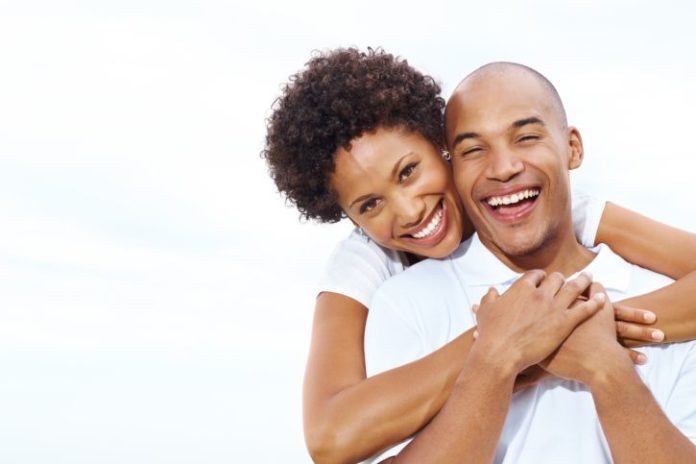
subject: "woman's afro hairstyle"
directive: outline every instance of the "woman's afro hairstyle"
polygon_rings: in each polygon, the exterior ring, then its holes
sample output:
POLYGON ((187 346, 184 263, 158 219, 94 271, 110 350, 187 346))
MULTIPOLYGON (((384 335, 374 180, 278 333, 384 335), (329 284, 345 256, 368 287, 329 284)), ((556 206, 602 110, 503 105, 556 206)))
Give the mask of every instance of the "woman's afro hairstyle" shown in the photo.
POLYGON ((345 216, 330 185, 330 177, 334 170, 334 156, 341 147, 348 149, 353 139, 382 127, 403 129, 418 132, 439 148, 443 146, 443 113, 445 102, 440 96, 440 87, 431 77, 421 74, 404 60, 378 49, 369 49, 365 52, 351 48, 315 54, 301 71, 291 77, 273 106, 273 112, 267 123, 266 144, 262 154, 269 166, 270 174, 279 189, 300 212, 302 217, 323 222, 336 222, 345 216))

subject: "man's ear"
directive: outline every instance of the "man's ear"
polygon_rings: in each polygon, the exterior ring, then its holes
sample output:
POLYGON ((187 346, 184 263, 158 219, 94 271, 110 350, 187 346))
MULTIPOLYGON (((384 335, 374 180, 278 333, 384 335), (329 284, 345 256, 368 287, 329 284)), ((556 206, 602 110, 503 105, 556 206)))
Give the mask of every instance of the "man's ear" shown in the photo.
POLYGON ((577 168, 581 166, 584 156, 584 149, 582 139, 580 134, 577 128, 573 127, 568 128, 569 159, 569 163, 568 168, 572 170, 577 168))

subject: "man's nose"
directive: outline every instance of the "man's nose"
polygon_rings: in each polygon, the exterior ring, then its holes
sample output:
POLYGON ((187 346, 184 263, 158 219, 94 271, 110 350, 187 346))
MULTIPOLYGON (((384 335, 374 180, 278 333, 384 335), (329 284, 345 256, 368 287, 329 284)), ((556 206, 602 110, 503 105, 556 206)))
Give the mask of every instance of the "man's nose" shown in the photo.
POLYGON ((489 179, 505 182, 511 179, 524 170, 524 163, 512 150, 504 148, 499 148, 491 152, 489 156, 489 163, 487 167, 486 174, 489 179))

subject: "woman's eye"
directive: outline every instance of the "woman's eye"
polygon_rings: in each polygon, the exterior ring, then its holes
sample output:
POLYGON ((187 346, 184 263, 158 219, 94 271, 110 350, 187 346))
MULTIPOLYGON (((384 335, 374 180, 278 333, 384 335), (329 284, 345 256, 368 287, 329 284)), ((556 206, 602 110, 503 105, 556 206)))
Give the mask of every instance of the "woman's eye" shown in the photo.
POLYGON ((370 198, 364 202, 360 205, 359 212, 362 214, 370 211, 376 207, 377 205, 377 199, 375 198, 370 198))
POLYGON ((399 174, 399 181, 403 182, 405 180, 413 173, 417 165, 417 163, 410 163, 404 167, 399 174))

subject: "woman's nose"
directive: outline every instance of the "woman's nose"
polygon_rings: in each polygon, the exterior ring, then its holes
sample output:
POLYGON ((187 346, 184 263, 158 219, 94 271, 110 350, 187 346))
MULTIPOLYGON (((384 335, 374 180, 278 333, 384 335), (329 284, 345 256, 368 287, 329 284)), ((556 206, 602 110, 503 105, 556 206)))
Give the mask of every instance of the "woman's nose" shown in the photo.
POLYGON ((395 201, 397 210, 396 213, 399 220, 399 225, 403 228, 409 228, 418 225, 423 219, 425 215, 425 205, 422 199, 420 199, 404 195, 395 201))

